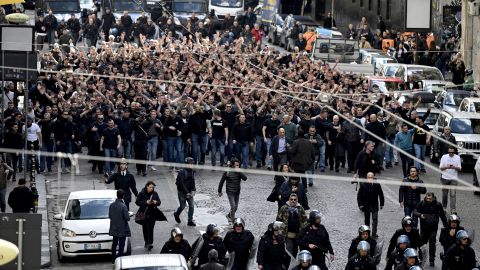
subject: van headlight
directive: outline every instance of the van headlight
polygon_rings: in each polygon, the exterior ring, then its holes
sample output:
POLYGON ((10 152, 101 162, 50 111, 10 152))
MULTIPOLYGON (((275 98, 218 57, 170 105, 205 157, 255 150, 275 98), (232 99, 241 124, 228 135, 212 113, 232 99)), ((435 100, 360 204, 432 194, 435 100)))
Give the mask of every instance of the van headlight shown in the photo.
POLYGON ((74 231, 64 228, 62 228, 62 236, 67 237, 76 237, 76 233, 74 231))
POLYGON ((457 142, 457 146, 460 148, 463 148, 464 144, 463 142, 457 142))

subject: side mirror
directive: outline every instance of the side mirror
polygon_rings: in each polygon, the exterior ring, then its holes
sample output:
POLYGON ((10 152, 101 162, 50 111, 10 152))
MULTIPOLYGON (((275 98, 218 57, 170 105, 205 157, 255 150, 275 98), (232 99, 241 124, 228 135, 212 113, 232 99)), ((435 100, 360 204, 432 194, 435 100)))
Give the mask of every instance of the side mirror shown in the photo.
POLYGON ((136 214, 134 212, 130 211, 128 212, 129 216, 130 217, 132 217, 136 214))
POLYGON ((62 220, 63 218, 63 214, 55 214, 54 217, 55 220, 62 220))

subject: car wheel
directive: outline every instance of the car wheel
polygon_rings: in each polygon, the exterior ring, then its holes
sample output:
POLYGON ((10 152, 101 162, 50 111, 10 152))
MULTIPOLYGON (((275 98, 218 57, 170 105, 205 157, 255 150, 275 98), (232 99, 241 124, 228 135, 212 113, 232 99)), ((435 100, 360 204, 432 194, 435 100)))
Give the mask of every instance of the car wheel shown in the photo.
POLYGON ((66 258, 61 254, 60 249, 61 247, 59 242, 57 242, 57 256, 58 260, 60 263, 64 263, 66 260, 66 258))

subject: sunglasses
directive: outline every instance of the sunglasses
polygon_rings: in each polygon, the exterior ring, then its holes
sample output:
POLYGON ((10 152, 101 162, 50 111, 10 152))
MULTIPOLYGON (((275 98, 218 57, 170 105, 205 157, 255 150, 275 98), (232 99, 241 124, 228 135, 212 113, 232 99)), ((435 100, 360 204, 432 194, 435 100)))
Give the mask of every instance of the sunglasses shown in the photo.
POLYGON ((289 199, 289 201, 297 201, 297 199, 289 199))

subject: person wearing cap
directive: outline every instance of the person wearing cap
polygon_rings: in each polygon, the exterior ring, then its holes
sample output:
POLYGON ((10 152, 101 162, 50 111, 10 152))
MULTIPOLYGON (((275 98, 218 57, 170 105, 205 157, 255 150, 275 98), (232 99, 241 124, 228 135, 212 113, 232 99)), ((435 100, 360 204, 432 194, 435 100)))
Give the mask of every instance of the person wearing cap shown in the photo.
MULTIPOLYGON (((176 179, 176 183, 179 201, 180 205, 177 210, 173 213, 176 223, 181 223, 180 215, 185 208, 187 201, 188 203, 188 226, 197 226, 193 220, 194 208, 194 197, 196 192, 195 177, 195 173, 191 167, 187 167, 180 170, 177 175, 176 179)), ((188 157, 184 162, 190 165, 194 164, 194 158, 188 157)))
POLYGON ((347 265, 346 264, 345 270, 353 270, 357 269, 370 270, 377 270, 376 265, 374 260, 371 256, 370 253, 371 249, 370 244, 366 241, 360 241, 357 246, 356 248, 357 252, 354 256, 349 259, 347 265))
POLYGON ((439 241, 441 244, 443 248, 444 252, 440 254, 440 255, 443 260, 443 255, 446 253, 449 248, 455 244, 456 240, 456 233, 461 230, 465 230, 464 229, 460 224, 460 218, 455 214, 453 214, 448 217, 448 226, 445 226, 447 227, 441 229, 441 232, 439 237, 439 241))
POLYGON ((245 229, 245 221, 241 218, 236 218, 233 222, 233 228, 226 234, 224 238, 223 243, 226 249, 230 254, 234 253, 234 260, 233 265, 231 269, 245 270, 248 269, 248 265, 251 256, 256 254, 251 254, 252 248, 255 238, 251 232, 251 231, 245 229))
POLYGON ((138 198, 138 192, 136 186, 136 182, 134 176, 128 172, 127 167, 127 163, 123 157, 120 163, 119 171, 113 174, 105 180, 106 184, 114 183, 114 188, 117 190, 122 189, 124 193, 123 200, 129 211, 129 205, 132 200, 132 192, 138 198))
POLYGON ((213 249, 208 252, 208 263, 203 264, 200 266, 200 270, 223 270, 227 269, 223 265, 218 263, 218 252, 214 249, 213 249))
POLYGON ((467 231, 461 230, 456 233, 456 243, 448 249, 445 255, 442 266, 442 270, 470 270, 476 267, 476 256, 475 252, 471 247, 471 239, 467 231))
POLYGON ((180 228, 176 227, 175 228, 171 230, 171 232, 170 239, 166 242, 165 243, 160 252, 162 254, 182 254, 187 262, 191 257, 193 252, 191 247, 188 241, 184 239, 184 236, 180 228))
POLYGON ((113 237, 112 246, 112 263, 114 263, 116 258, 123 256, 126 238, 131 236, 130 228, 128 223, 130 219, 129 213, 126 205, 123 199, 125 194, 122 189, 118 189, 116 195, 117 193, 117 198, 114 202, 110 204, 109 209, 109 216, 110 222, 109 231, 109 235, 113 237), (117 244, 118 246, 118 255, 117 252, 117 244))
POLYGON ((259 241, 257 253, 257 262, 259 270, 268 270, 287 269, 290 259, 285 249, 285 240, 283 234, 282 236, 284 223, 277 221, 269 224, 267 230, 264 234, 259 241))

